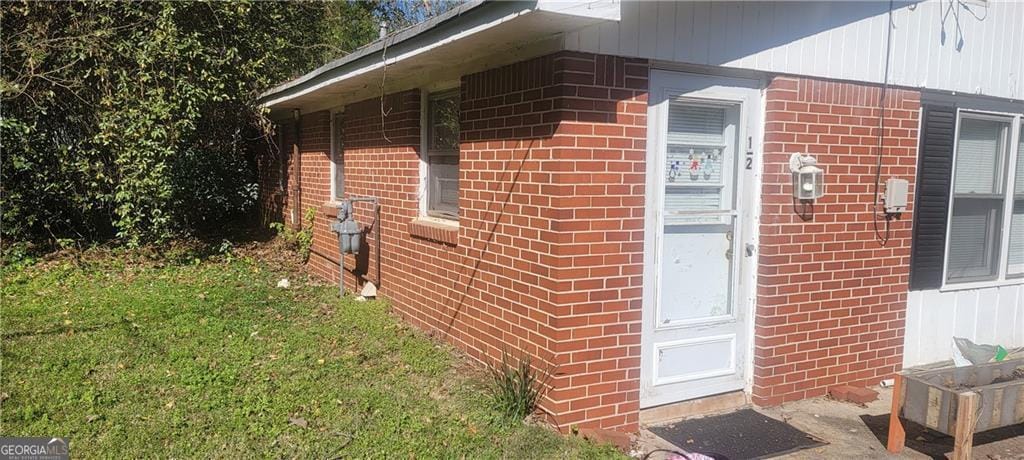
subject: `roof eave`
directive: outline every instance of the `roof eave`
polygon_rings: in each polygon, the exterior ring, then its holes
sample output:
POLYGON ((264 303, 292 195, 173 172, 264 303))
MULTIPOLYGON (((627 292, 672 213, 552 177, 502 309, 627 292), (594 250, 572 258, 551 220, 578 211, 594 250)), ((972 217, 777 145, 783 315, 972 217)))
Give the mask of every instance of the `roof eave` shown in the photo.
MULTIPOLYGON (((521 26, 504 24, 526 17, 546 18, 543 32, 550 35, 581 27, 587 24, 611 19, 618 20, 619 0, 598 0, 587 2, 560 2, 552 0, 543 0, 523 2, 489 2, 481 0, 472 0, 446 13, 376 41, 304 75, 265 92, 259 98, 259 104, 276 111, 306 106, 312 94, 329 87, 336 88, 361 84, 365 86, 369 74, 402 62, 415 62, 429 57, 431 52, 439 48, 445 49, 474 47, 481 48, 489 46, 484 37, 498 33, 505 34, 510 41, 524 42, 538 39, 524 28, 522 32, 516 32, 521 26), (480 37, 479 40, 467 41, 472 37, 480 37)), ((514 24, 529 24, 537 20, 522 20, 514 24)))
POLYGON ((471 0, 456 7, 451 10, 422 22, 400 30, 365 45, 346 55, 331 61, 301 76, 276 86, 264 92, 260 96, 259 101, 268 106, 273 104, 266 102, 279 99, 281 95, 335 69, 345 66, 367 56, 380 53, 388 47, 392 47, 412 39, 427 31, 443 24, 487 3, 485 0, 471 0))

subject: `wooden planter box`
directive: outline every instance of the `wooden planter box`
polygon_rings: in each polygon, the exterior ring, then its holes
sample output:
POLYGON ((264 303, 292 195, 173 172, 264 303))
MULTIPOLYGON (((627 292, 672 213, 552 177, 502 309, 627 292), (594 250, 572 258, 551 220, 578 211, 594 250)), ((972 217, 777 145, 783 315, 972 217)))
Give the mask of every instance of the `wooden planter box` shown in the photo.
POLYGON ((892 453, 902 450, 905 435, 899 417, 918 423, 930 429, 955 437, 953 459, 969 458, 974 433, 1016 424, 1024 422, 1024 359, 1014 359, 1001 362, 962 367, 947 367, 932 369, 912 369, 901 372, 896 378, 893 396, 888 448, 892 453))

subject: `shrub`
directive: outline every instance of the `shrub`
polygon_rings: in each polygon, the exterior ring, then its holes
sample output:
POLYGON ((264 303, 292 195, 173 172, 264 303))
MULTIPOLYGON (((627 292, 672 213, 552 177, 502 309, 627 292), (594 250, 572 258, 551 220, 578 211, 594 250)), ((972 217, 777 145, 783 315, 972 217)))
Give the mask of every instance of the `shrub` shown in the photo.
POLYGON ((237 221, 255 211, 257 170, 249 142, 266 134, 267 123, 257 98, 263 90, 376 38, 379 21, 398 14, 404 6, 390 3, 342 1, 320 2, 121 2, 108 0, 84 2, 33 2, 24 0, 0 2, 0 30, 8 31, 0 42, 0 145, 0 238, 41 243, 67 237, 79 241, 102 241, 113 237, 133 246, 220 229, 224 223, 237 221))
POLYGON ((492 381, 489 389, 491 402, 496 410, 505 417, 506 421, 521 421, 534 412, 545 387, 550 374, 546 372, 542 374, 533 368, 531 359, 528 355, 521 358, 513 365, 511 356, 507 352, 503 352, 501 364, 491 371, 492 381))
POLYGON ((315 223, 316 209, 311 207, 305 211, 303 225, 300 230, 296 230, 285 224, 278 222, 274 222, 270 224, 270 228, 274 230, 278 236, 294 248, 302 258, 303 262, 307 261, 310 254, 313 241, 313 227, 315 223))

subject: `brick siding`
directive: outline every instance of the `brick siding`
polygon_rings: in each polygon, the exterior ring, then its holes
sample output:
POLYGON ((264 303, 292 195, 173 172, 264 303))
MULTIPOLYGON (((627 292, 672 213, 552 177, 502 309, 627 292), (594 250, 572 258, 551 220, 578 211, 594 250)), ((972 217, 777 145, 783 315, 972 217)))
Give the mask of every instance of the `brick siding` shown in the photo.
POLYGON ((646 61, 603 56, 563 53, 557 77, 562 80, 554 106, 561 119, 553 139, 552 159, 541 172, 551 175, 553 183, 539 191, 551 200, 553 222, 542 238, 552 243, 554 257, 548 264, 556 284, 552 298, 558 342, 554 389, 549 395, 560 427, 573 424, 635 430, 639 420, 640 336, 645 178, 647 92, 649 70, 646 61))
MULTIPOLYGON (((461 84, 460 219, 457 231, 418 220, 421 92, 412 90, 385 96, 383 130, 380 98, 349 104, 344 110, 345 195, 381 198, 381 296, 390 300, 393 310, 418 327, 439 335, 479 361, 493 365, 506 350, 516 356, 530 355, 538 369, 554 373, 541 407, 562 430, 578 425, 634 431, 638 426, 640 309, 647 73, 646 61, 563 52, 462 77, 461 84)), ((328 204, 330 187, 330 114, 325 111, 302 115, 301 161, 302 207, 318 207, 309 270, 325 279, 338 280, 336 236, 327 229, 337 210, 328 204)), ((361 257, 345 256, 345 285, 350 289, 365 280, 376 281, 376 233, 370 233, 361 257)), ((370 205, 356 204, 358 221, 373 223, 370 205)), ((272 190, 274 173, 263 174, 264 190, 272 190)), ((286 217, 290 202, 277 212, 286 217)))
MULTIPOLYGON (((573 426, 636 430, 639 412, 640 336, 648 66, 646 61, 578 53, 562 52, 466 76, 461 78, 460 221, 457 229, 419 219, 420 130, 421 94, 415 89, 385 96, 383 121, 379 97, 347 105, 344 110, 345 195, 381 198, 381 296, 390 300, 395 312, 429 333, 439 335, 478 361, 493 365, 506 352, 533 357, 536 368, 554 373, 541 407, 563 431, 573 426)), ((821 395, 836 384, 870 385, 894 373, 901 363, 909 259, 911 210, 892 223, 890 242, 882 248, 876 241, 871 221, 880 87, 782 76, 774 78, 766 91, 765 142, 754 345, 753 401, 761 406, 821 395), (815 155, 826 171, 826 193, 802 219, 792 201, 788 160, 793 151, 815 155)), ((318 208, 310 270, 327 280, 338 280, 336 236, 327 229, 337 210, 330 205, 330 113, 303 114, 300 123, 302 206, 318 208)), ((882 178, 899 177, 915 183, 919 93, 891 88, 887 102, 882 178)), ((348 290, 367 280, 376 281, 376 232, 365 238, 367 249, 359 257, 345 256, 345 283, 348 290)), ((264 211, 286 217, 292 203, 283 196, 275 200, 277 159, 271 154, 260 159, 264 211)), ((366 225, 374 221, 369 204, 357 204, 357 219, 366 225)), ((281 147, 290 151, 292 127, 286 123, 281 147)))
MULTIPOLYGON (((767 90, 757 309, 756 314, 753 401, 762 406, 822 395, 835 384, 872 385, 896 372, 901 366, 911 238, 911 208, 891 224, 891 238, 883 248, 875 238, 872 216, 881 87, 790 77, 774 77, 767 90), (825 170, 825 195, 810 208, 809 221, 799 217, 792 199, 788 161, 792 152, 813 154, 825 170)), ((915 180, 917 136, 920 99, 918 91, 891 88, 886 100, 886 118, 881 181, 893 176, 910 181, 911 203, 915 180)))

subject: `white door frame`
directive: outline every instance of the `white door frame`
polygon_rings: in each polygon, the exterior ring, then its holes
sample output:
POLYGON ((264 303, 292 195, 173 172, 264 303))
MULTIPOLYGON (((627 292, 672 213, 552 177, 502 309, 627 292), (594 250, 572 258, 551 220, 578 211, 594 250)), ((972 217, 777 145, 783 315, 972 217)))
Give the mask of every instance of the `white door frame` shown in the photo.
POLYGON ((733 306, 737 314, 745 317, 743 361, 733 365, 742 367, 745 384, 743 390, 749 393, 752 389, 756 287, 762 165, 763 125, 765 107, 764 80, 721 76, 686 72, 652 69, 650 73, 650 82, 646 163, 647 167, 645 206, 648 211, 645 215, 641 342, 641 382, 640 406, 644 408, 710 395, 691 392, 655 395, 650 395, 653 384, 653 362, 656 358, 652 337, 657 316, 661 268, 656 262, 662 223, 657 217, 661 184, 657 175, 660 168, 655 167, 661 159, 661 142, 666 121, 660 105, 667 104, 661 91, 668 79, 688 78, 711 85, 733 87, 722 90, 711 87, 688 94, 687 97, 741 102, 736 153, 737 172, 734 180, 738 221, 735 227, 740 234, 735 239, 734 295, 733 306))

